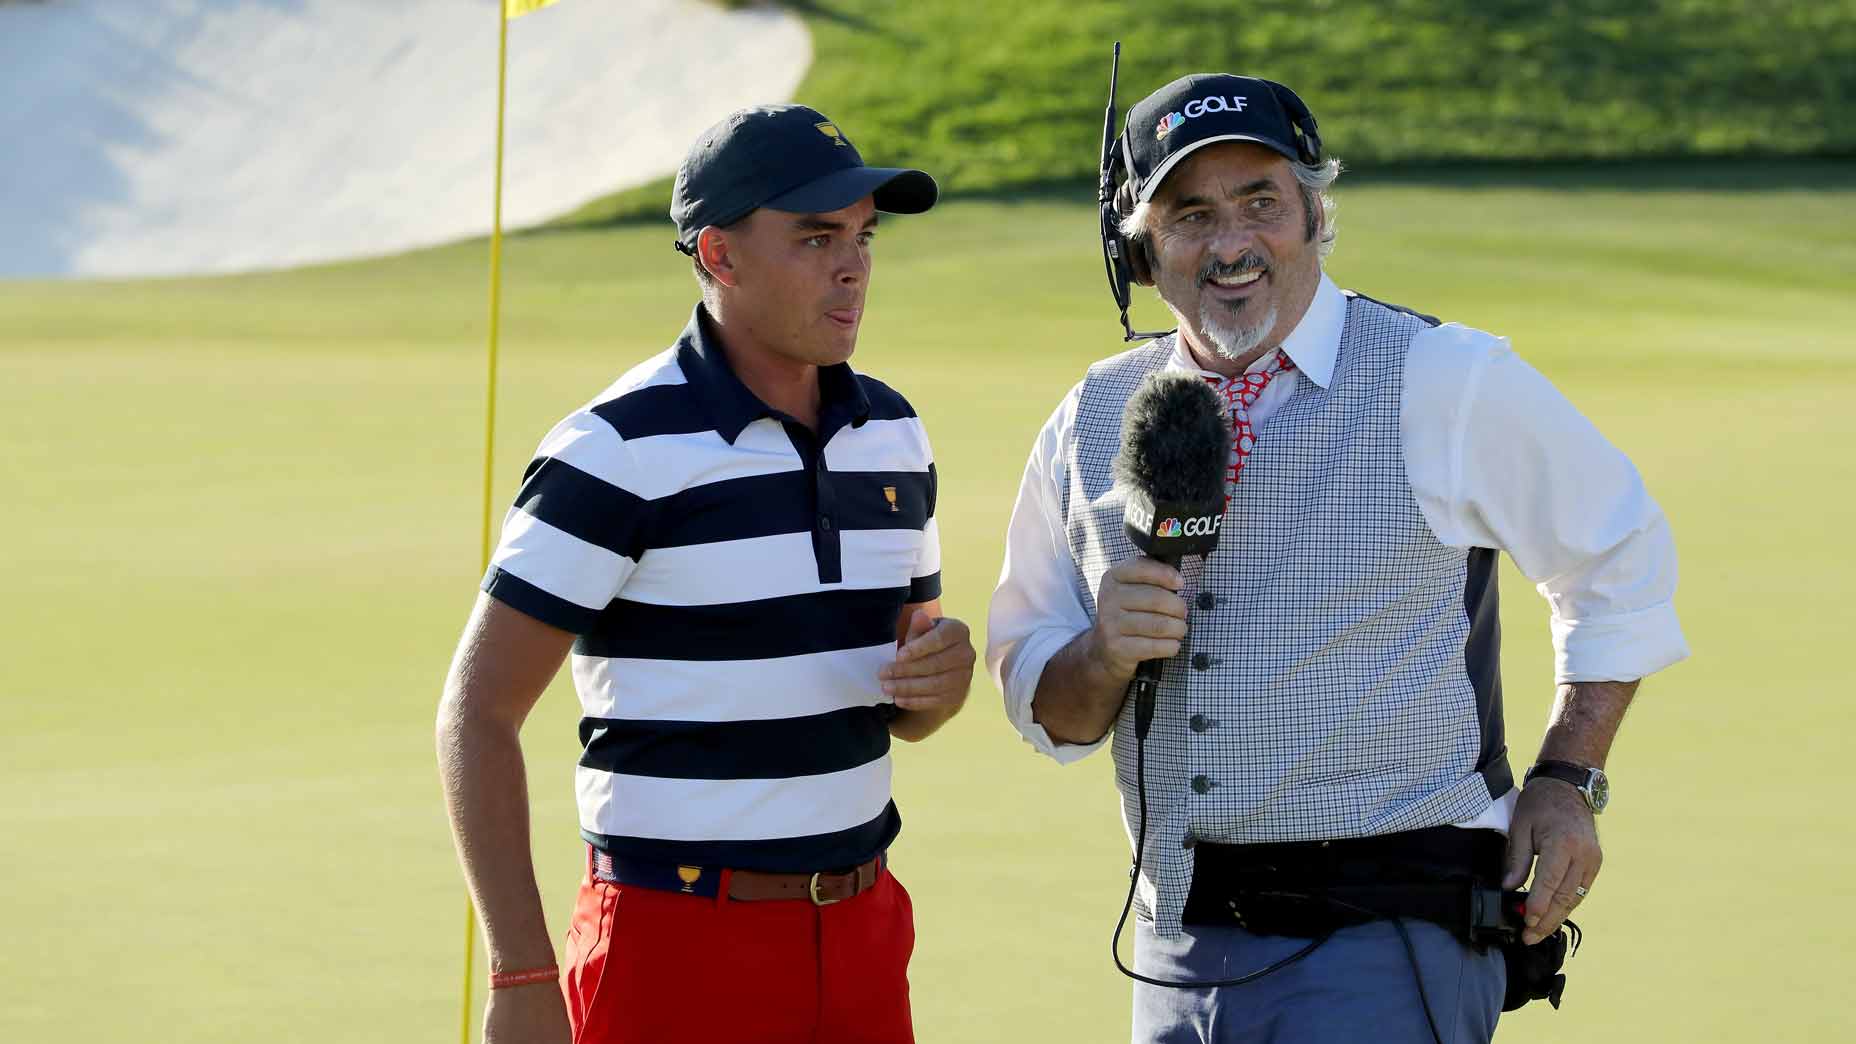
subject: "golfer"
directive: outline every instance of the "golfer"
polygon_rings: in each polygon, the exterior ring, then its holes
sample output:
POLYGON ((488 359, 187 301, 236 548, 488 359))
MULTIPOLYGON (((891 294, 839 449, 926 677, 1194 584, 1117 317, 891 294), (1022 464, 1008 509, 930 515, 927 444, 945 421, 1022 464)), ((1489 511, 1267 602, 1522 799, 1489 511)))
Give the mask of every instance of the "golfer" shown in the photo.
POLYGON ((1130 175, 1119 205, 1122 230, 1179 330, 1095 364, 1059 404, 1033 445, 1007 535, 1004 567, 991 609, 986 658, 1013 724, 1038 751, 1067 764, 1112 741, 1129 838, 1140 836, 1135 735, 1124 693, 1139 662, 1166 659, 1146 755, 1148 818, 1136 906, 1134 972, 1174 984, 1231 979, 1269 967, 1331 931, 1306 957, 1239 987, 1134 986, 1135 1041, 1488 1041, 1505 997, 1504 959, 1416 900, 1443 877, 1517 886, 1532 874, 1525 941, 1547 938, 1595 883, 1601 856, 1594 818, 1607 798, 1602 769, 1639 679, 1687 655, 1672 602, 1677 566, 1667 522, 1630 462, 1501 338, 1340 289, 1322 271, 1336 235, 1329 190, 1341 168, 1322 153, 1314 117, 1283 85, 1235 75, 1193 75, 1172 82, 1132 108, 1118 144, 1130 175), (1232 430, 1226 515, 1216 552, 1177 569, 1139 557, 1123 530, 1124 495, 1112 477, 1124 405, 1144 376, 1165 369, 1201 375, 1227 404, 1232 430), (1505 551, 1550 602, 1558 698, 1524 785, 1512 776, 1501 711, 1496 554, 1505 551), (1368 914, 1322 901, 1328 888, 1377 885, 1395 900, 1368 914))
POLYGON ((867 167, 843 130, 815 110, 793 105, 741 109, 705 132, 691 148, 675 182, 676 249, 692 257, 702 296, 676 345, 631 370, 552 430, 529 466, 451 668, 438 721, 439 756, 455 839, 487 940, 492 986, 484 1033, 490 1042, 659 1042, 663 1041, 889 1042, 913 1039, 906 972, 914 941, 910 900, 886 862, 901 823, 891 795, 890 740, 928 737, 963 706, 976 657, 965 624, 942 616, 935 471, 923 425, 902 395, 849 367, 865 305, 879 212, 922 213, 936 202, 936 183, 922 171, 867 167), (569 651, 582 710, 576 789, 588 866, 558 969, 532 870, 520 726, 569 651))

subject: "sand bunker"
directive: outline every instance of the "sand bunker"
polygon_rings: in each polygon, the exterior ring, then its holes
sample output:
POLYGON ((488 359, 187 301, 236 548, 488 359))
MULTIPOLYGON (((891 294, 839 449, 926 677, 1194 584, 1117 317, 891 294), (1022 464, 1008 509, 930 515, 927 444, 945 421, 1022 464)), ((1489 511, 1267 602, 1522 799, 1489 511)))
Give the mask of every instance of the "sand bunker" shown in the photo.
MULTIPOLYGON (((269 268, 392 252, 487 232, 490 224, 497 30, 494 0, 41 0, 0 5, 0 277, 173 275, 269 268)), ((535 223, 607 192, 669 174, 699 130, 741 104, 789 99, 812 58, 809 36, 796 16, 765 9, 729 12, 694 0, 564 0, 511 24, 505 217, 507 226, 535 223)))

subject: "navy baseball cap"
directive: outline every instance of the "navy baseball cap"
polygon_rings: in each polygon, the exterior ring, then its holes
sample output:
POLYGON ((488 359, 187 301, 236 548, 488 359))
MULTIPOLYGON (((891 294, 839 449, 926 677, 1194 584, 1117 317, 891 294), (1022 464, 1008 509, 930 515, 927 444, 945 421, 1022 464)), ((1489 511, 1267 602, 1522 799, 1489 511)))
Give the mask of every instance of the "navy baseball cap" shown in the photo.
POLYGON ((933 178, 921 170, 866 166, 859 152, 838 125, 813 108, 800 105, 767 105, 739 109, 702 133, 687 154, 676 176, 670 214, 678 229, 677 249, 693 255, 695 238, 703 227, 728 225, 761 207, 797 213, 818 213, 838 210, 870 195, 879 211, 906 214, 925 212, 935 204, 939 191, 933 178))
POLYGON ((1179 78, 1140 101, 1129 110, 1121 142, 1137 202, 1147 202, 1170 171, 1194 151, 1217 142, 1248 141, 1267 147, 1295 162, 1313 164, 1320 161, 1321 147, 1314 118, 1293 90, 1272 81, 1228 74, 1195 74, 1179 78))

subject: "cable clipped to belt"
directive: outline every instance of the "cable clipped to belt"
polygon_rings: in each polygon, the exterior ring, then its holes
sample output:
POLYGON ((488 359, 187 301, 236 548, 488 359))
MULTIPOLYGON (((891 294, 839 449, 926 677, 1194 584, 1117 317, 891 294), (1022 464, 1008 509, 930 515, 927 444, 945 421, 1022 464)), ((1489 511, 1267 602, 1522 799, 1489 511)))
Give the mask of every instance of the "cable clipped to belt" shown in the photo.
MULTIPOLYGON (((1125 966, 1119 957, 1119 943, 1130 910, 1142 867, 1147 833, 1148 815, 1144 750, 1151 719, 1137 716, 1136 726, 1137 798, 1139 814, 1139 824, 1127 895, 1111 940, 1111 955, 1117 969, 1128 978, 1154 987, 1184 989, 1207 989, 1240 986, 1258 981, 1306 958, 1330 939, 1333 932, 1323 933, 1298 950, 1279 960, 1255 971, 1230 979, 1189 981, 1158 979, 1140 974, 1125 966)), ((1402 918, 1391 918, 1410 961, 1426 1023, 1435 1044, 1443 1044, 1424 985, 1416 951, 1402 918)), ((1375 916, 1374 911, 1329 898, 1334 905, 1375 916)))
POLYGON ((1321 935, 1299 950, 1282 959, 1256 971, 1232 979, 1197 981, 1174 981, 1157 979, 1142 975, 1124 965, 1119 956, 1119 942, 1130 910, 1142 867, 1148 818, 1144 750, 1147 729, 1138 722, 1136 732, 1137 788, 1140 825, 1131 869, 1129 889, 1111 940, 1111 955, 1117 969, 1127 978, 1153 986, 1169 988, 1214 988, 1243 985, 1263 978, 1295 963, 1310 955, 1330 937, 1331 933, 1321 935))

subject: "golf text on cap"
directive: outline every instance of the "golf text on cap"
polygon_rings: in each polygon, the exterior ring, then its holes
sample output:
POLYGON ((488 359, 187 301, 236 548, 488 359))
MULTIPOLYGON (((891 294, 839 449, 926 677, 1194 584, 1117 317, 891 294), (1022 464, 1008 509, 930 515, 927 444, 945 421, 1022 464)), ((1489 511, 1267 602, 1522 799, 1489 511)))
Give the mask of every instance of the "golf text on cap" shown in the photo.
POLYGON ((1244 112, 1248 99, 1244 96, 1214 96, 1208 98, 1192 100, 1185 105, 1182 112, 1175 111, 1162 118, 1156 127, 1156 139, 1162 139, 1186 121, 1212 112, 1244 112))

